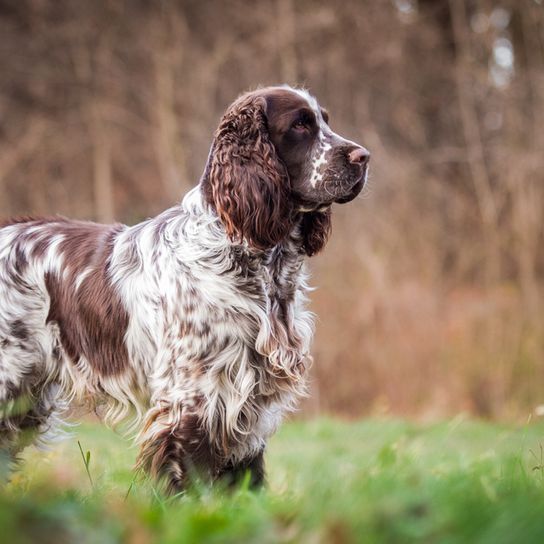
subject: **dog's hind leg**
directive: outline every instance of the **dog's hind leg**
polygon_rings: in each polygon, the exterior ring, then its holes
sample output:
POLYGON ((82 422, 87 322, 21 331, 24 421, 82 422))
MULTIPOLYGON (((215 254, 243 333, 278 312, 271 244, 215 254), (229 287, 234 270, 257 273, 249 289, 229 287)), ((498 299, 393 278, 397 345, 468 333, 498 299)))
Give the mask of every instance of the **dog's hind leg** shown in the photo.
POLYGON ((26 447, 33 443, 44 444, 60 435, 60 414, 66 409, 60 393, 60 386, 55 383, 50 383, 29 391, 22 392, 18 395, 12 395, 12 398, 3 402, 0 408, 0 472, 9 472, 17 460, 20 452, 26 447))
POLYGON ((58 331, 50 325, 43 325, 43 311, 29 312, 26 317, 16 318, 12 315, 4 315, 0 323, 0 451, 6 459, 13 460, 22 449, 39 438, 43 441, 46 435, 50 435, 57 420, 56 414, 63 409, 60 381, 61 353, 58 331))

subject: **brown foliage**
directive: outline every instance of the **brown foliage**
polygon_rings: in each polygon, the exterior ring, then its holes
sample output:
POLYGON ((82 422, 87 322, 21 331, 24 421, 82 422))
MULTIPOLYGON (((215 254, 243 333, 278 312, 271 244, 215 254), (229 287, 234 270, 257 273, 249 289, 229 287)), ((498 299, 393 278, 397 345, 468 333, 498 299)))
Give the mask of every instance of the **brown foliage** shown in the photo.
POLYGON ((206 2, 95 1, 1 0, 0 5, 0 214, 57 213, 84 218, 133 222, 154 214, 177 199, 201 177, 213 133, 224 109, 242 90, 280 82, 307 85, 331 113, 332 127, 368 147, 373 154, 370 187, 357 202, 333 208, 334 231, 326 250, 312 261, 319 290, 312 295, 320 319, 315 343, 316 407, 355 415, 372 410, 433 414, 467 410, 488 416, 525 412, 544 399, 544 346, 542 283, 544 272, 544 185, 542 181, 544 138, 544 12, 536 0, 453 0, 339 1, 290 0, 206 2))

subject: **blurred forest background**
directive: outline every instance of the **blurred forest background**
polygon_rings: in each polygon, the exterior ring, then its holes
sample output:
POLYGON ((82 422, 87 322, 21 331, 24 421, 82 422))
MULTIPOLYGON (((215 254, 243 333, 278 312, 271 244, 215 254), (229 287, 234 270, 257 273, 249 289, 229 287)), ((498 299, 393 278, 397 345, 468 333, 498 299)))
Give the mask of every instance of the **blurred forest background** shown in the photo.
POLYGON ((225 107, 241 92, 261 84, 286 83, 306 86, 330 112, 332 128, 372 150, 371 180, 362 197, 349 205, 335 207, 333 238, 323 254, 311 261, 315 291, 312 305, 319 318, 314 346, 313 393, 305 408, 308 413, 331 412, 352 416, 380 412, 433 418, 463 411, 486 417, 525 417, 544 403, 544 3, 540 0, 238 0, 217 1, 71 0, 0 0, 0 216, 32 213, 134 223, 171 205, 199 180, 213 132, 225 107))

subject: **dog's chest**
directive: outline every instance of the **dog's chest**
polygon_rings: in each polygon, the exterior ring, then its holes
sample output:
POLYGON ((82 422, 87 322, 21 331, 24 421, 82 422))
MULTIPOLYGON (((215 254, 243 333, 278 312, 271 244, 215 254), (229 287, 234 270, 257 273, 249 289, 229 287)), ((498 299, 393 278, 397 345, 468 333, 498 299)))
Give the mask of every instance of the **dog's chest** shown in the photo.
POLYGON ((236 444, 233 455, 237 457, 262 448, 267 437, 273 433, 285 412, 291 409, 304 388, 304 362, 308 356, 311 328, 311 316, 305 309, 305 278, 301 259, 282 251, 260 262, 252 261, 235 266, 231 263, 223 266, 224 274, 205 268, 193 271, 180 281, 179 294, 188 294, 190 298, 177 305, 177 321, 169 335, 169 343, 177 351, 173 359, 181 361, 177 378, 179 390, 190 390, 191 395, 200 399, 200 411, 212 435, 236 444))

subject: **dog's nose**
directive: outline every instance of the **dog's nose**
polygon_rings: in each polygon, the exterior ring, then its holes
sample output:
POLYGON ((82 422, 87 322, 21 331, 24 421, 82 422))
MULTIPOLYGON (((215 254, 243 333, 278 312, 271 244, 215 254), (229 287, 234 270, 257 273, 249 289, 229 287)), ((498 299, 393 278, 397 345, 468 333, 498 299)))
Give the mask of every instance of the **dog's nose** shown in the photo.
POLYGON ((350 152, 348 155, 349 161, 354 164, 366 165, 369 161, 370 155, 369 151, 362 147, 358 147, 350 152))

